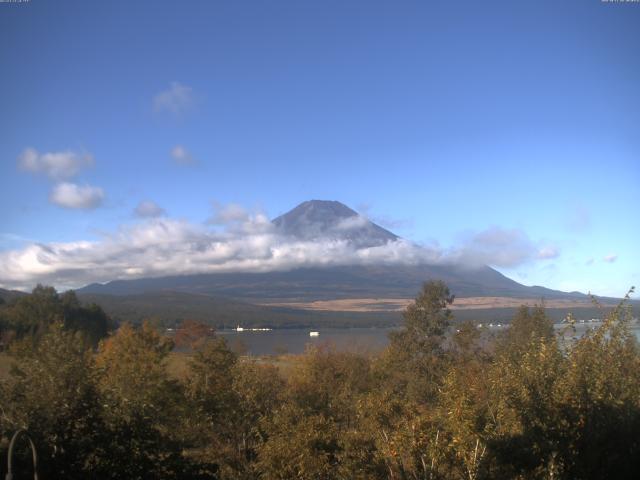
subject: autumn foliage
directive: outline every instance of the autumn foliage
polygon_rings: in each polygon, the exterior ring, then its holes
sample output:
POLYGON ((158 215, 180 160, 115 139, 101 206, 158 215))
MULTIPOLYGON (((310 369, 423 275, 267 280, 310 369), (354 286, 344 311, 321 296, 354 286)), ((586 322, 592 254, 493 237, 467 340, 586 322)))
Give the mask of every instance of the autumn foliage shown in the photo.
POLYGON ((41 450, 43 478, 98 479, 468 479, 537 479, 640 478, 640 349, 630 329, 631 313, 624 301, 614 310, 603 313, 603 324, 579 338, 573 338, 571 320, 559 337, 542 306, 519 309, 509 329, 494 337, 470 324, 456 324, 448 307, 454 300, 443 282, 430 282, 405 312, 405 328, 391 336, 388 348, 378 355, 365 355, 325 348, 309 349, 305 355, 285 357, 288 368, 282 371, 273 360, 240 357, 205 326, 187 322, 172 340, 148 324, 138 327, 123 325, 95 347, 91 339, 48 311, 46 305, 24 306, 20 316, 32 311, 47 318, 46 322, 31 321, 33 337, 25 335, 11 347, 15 367, 10 378, 0 383, 0 433, 3 443, 16 428, 28 428, 41 450), (186 373, 178 377, 170 375, 167 364, 176 341, 192 351, 186 373))

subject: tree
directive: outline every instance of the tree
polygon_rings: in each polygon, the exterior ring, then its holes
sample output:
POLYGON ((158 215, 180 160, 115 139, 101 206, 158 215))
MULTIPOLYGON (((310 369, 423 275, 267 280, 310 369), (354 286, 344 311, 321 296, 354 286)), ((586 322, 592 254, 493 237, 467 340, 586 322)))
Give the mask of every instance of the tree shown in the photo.
POLYGON ((410 333, 412 337, 416 337, 420 340, 436 338, 443 336, 450 324, 452 316, 448 306, 453 303, 454 299, 445 283, 441 281, 429 281, 424 284, 421 291, 413 303, 409 305, 403 313, 406 331, 410 333))
POLYGON ((21 338, 27 336, 36 339, 45 333, 49 326, 56 322, 62 323, 65 329, 81 332, 95 347, 99 340, 105 337, 113 325, 110 319, 98 305, 94 304, 82 307, 74 291, 68 291, 60 295, 53 287, 39 285, 30 294, 21 297, 4 309, 4 315, 5 330, 11 330, 16 338, 21 338))
POLYGON ((74 291, 67 291, 60 296, 60 301, 62 305, 64 325, 66 329, 81 332, 90 342, 93 346, 97 346, 100 340, 106 337, 108 333, 115 325, 99 305, 94 303, 84 306, 81 305, 74 291))
POLYGON ((13 305, 11 305, 7 313, 10 326, 16 333, 19 338, 26 335, 37 336, 43 334, 47 327, 56 321, 63 322, 64 318, 62 305, 56 290, 52 287, 43 286, 39 284, 35 287, 30 295, 26 295, 17 299, 13 305))
POLYGON ((566 478, 638 478, 640 474, 640 392, 640 349, 635 336, 629 329, 632 319, 632 313, 628 301, 633 287, 621 303, 607 314, 601 326, 587 333, 568 350, 566 374, 562 376, 557 389, 562 437, 562 447, 558 453, 566 478))
POLYGON ((202 344, 192 358, 184 384, 185 394, 190 410, 185 417, 184 433, 193 447, 192 452, 194 458, 201 462, 232 471, 238 468, 237 464, 238 450, 235 443, 234 421, 239 401, 233 389, 233 373, 238 361, 237 355, 229 349, 225 340, 219 337, 213 337, 202 344))
POLYGON ((235 405, 235 399, 232 394, 232 387, 233 381, 232 372, 238 360, 237 355, 229 349, 225 340, 219 337, 215 337, 204 344, 195 354, 189 366, 189 371, 186 381, 187 394, 197 407, 207 418, 211 426, 215 425, 222 420, 229 409, 235 405))
POLYGON ((587 333, 572 344, 560 345, 555 337, 549 338, 547 327, 538 328, 535 319, 519 313, 530 327, 517 330, 507 336, 512 342, 503 343, 491 370, 492 386, 492 403, 495 407, 496 431, 489 443, 500 476, 511 477, 519 475, 528 478, 637 478, 640 470, 640 358, 637 341, 629 329, 631 314, 624 301, 608 314, 600 327, 587 333))
POLYGON ((286 403, 269 418, 265 419, 264 427, 268 434, 268 439, 261 447, 259 453, 258 468, 265 480, 286 480, 295 478, 302 480, 325 480, 337 478, 336 471, 338 467, 338 456, 341 449, 338 440, 338 433, 335 422, 330 418, 320 414, 309 414, 293 403, 286 403))
POLYGON ((484 477, 487 471, 487 460, 489 456, 488 442, 495 430, 490 378, 487 373, 491 365, 491 358, 480 345, 481 333, 477 327, 468 321, 458 326, 452 336, 452 345, 454 349, 451 364, 440 389, 436 409, 442 455, 439 464, 446 464, 450 476, 455 476, 471 480, 484 477))
POLYGON ((510 324, 510 327, 503 333, 498 345, 499 349, 510 350, 512 354, 516 355, 523 349, 528 348, 532 339, 539 339, 550 340, 555 338, 555 334, 553 326, 553 321, 546 315, 544 303, 534 305, 532 308, 525 305, 520 306, 510 324))
POLYGON ((41 473, 48 478, 61 477, 73 479, 100 478, 100 464, 104 458, 104 427, 100 414, 100 401, 91 375, 92 357, 89 347, 78 334, 65 330, 59 321, 50 325, 37 343, 23 342, 14 346, 12 350, 15 360, 13 370, 2 395, 2 414, 0 424, 3 435, 8 435, 20 428, 26 428, 38 446, 41 462, 41 473))
POLYGON ((150 478, 179 478, 189 463, 182 457, 182 446, 174 433, 185 414, 185 404, 179 384, 168 377, 165 361, 174 343, 146 323, 137 329, 125 323, 115 334, 101 343, 96 358, 96 373, 98 387, 104 407, 104 420, 110 436, 109 457, 104 467, 119 478, 141 479, 150 478))
POLYGON ((385 467, 376 455, 375 438, 371 435, 372 429, 361 423, 362 413, 359 406, 373 386, 369 358, 349 352, 338 352, 325 347, 309 349, 299 360, 291 373, 283 405, 268 416, 263 416, 260 426, 266 440, 259 446, 257 468, 268 479, 303 478, 311 479, 356 478, 377 478, 385 467))
POLYGON ((205 343, 209 339, 214 338, 215 334, 214 330, 210 326, 203 323, 192 320, 184 320, 176 330, 174 340, 177 347, 184 347, 192 349, 197 349, 205 343))
POLYGON ((405 324, 402 330, 390 333, 390 344, 383 360, 388 375, 397 383, 396 388, 397 394, 406 395, 414 401, 429 402, 435 399, 438 383, 442 378, 446 370, 445 351, 444 347, 445 335, 452 319, 452 315, 448 307, 455 299, 443 281, 430 281, 425 284, 413 303, 409 305, 403 313, 405 324))
POLYGON ((282 403, 285 389, 285 383, 275 366, 262 364, 252 361, 237 362, 231 374, 233 378, 232 387, 236 403, 234 408, 229 412, 230 430, 229 442, 231 447, 223 469, 233 470, 232 478, 240 478, 253 479, 259 475, 256 465, 258 451, 268 434, 263 427, 264 422, 273 415, 275 411, 282 403))

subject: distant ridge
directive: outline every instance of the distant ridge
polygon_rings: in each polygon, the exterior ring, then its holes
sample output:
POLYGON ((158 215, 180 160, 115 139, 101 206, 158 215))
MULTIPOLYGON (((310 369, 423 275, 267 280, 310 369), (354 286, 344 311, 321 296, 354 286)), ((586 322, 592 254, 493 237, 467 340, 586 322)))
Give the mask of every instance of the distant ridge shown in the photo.
POLYGON ((0 298, 6 302, 8 303, 9 302, 13 300, 22 296, 26 295, 26 293, 21 291, 15 290, 8 290, 0 288, 0 298))

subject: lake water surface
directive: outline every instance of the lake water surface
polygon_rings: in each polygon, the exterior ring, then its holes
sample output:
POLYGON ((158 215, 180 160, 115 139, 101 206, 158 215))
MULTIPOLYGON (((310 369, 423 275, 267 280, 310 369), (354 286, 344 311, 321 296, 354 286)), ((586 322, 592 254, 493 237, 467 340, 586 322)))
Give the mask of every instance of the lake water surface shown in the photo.
MULTIPOLYGON (((330 345, 341 351, 374 352, 382 350, 388 343, 388 333, 399 328, 333 328, 301 329, 276 329, 268 331, 250 331, 220 330, 216 333, 227 339, 231 346, 244 353, 255 356, 288 353, 296 354, 303 353, 308 346, 315 346, 330 345), (310 336, 310 331, 317 331, 319 336, 310 336)), ((599 323, 579 323, 576 327, 576 335, 581 337, 588 329, 599 325, 599 323)), ((498 332, 508 327, 496 325, 488 328, 488 332, 498 332)), ((637 323, 632 326, 633 331, 640 342, 640 327, 637 323)), ((559 324, 555 326, 558 330, 566 325, 559 324)))
POLYGON ((330 345, 341 351, 373 352, 382 350, 388 344, 388 333, 395 328, 320 328, 316 329, 276 329, 269 331, 248 331, 238 332, 234 330, 220 330, 216 332, 227 340, 231 346, 245 352, 250 355, 270 355, 282 353, 290 353, 294 354, 303 353, 308 346, 315 346, 330 345), (309 336, 312 331, 318 332, 319 336, 309 336))

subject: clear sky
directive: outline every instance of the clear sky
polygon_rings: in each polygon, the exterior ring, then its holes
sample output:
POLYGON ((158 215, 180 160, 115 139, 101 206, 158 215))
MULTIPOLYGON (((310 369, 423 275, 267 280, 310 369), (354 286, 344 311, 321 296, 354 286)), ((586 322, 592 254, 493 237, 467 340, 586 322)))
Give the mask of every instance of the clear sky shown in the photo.
MULTIPOLYGON (((121 244, 155 226, 170 235, 172 225, 200 234, 220 212, 258 212, 272 218, 309 199, 339 200, 411 241, 451 252, 469 249, 485 253, 485 260, 512 278, 525 284, 619 296, 640 280, 640 2, 564 1, 269 1, 114 1, 104 2, 31 0, 25 3, 0 3, 0 242, 0 286, 21 287, 51 278, 37 273, 71 269, 88 246, 121 244)), ((134 275, 139 265, 121 265, 134 275)))

